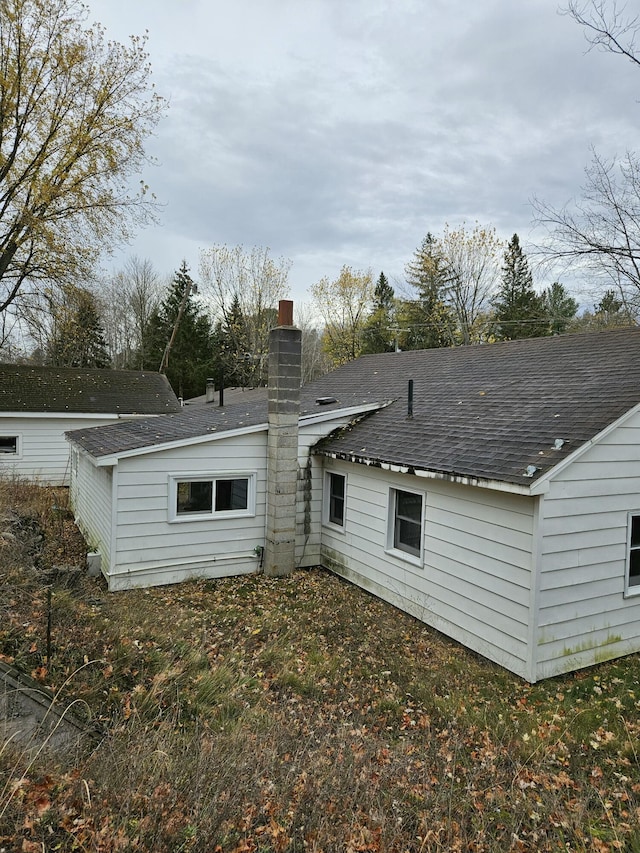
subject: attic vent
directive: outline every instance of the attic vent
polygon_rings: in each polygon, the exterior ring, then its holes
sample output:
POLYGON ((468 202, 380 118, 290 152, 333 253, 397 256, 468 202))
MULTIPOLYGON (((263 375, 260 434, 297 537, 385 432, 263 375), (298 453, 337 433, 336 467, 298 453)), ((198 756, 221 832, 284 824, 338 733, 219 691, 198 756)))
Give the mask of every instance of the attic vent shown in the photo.
POLYGON ((316 399, 316 404, 323 406, 324 405, 329 405, 337 402, 336 397, 325 396, 327 397, 320 397, 316 399))
POLYGON ((563 446, 565 442, 565 440, 558 438, 554 441, 553 447, 552 449, 556 450, 560 450, 563 446))
POLYGON ((539 470, 535 465, 529 465, 526 469, 523 476, 530 478, 534 476, 535 472, 539 470))

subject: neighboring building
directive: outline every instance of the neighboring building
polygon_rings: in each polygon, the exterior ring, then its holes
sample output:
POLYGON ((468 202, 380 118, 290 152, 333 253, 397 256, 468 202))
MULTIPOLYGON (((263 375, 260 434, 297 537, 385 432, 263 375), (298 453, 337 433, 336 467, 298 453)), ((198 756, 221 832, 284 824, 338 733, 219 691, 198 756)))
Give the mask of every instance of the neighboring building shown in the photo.
POLYGON ((64 433, 68 430, 105 424, 125 418, 163 414, 178 411, 180 406, 165 376, 153 372, 47 367, 28 365, 0 364, 0 474, 34 479, 51 486, 68 483, 69 449, 64 433))
MULTIPOLYGON (((324 565, 532 682, 640 649, 640 329, 620 329, 607 332, 362 357, 302 388, 298 437, 296 565, 324 565)), ((110 589, 175 581, 196 575, 212 577, 259 571, 267 533, 267 417, 263 403, 220 408, 202 407, 164 418, 73 433, 72 497, 79 523, 101 556, 110 589)))

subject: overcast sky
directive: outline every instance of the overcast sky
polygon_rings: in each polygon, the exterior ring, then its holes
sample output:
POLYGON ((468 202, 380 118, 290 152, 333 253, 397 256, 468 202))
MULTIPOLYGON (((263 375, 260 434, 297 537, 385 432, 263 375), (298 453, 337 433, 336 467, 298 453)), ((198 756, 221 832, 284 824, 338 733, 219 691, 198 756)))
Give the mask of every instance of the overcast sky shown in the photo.
POLYGON ((385 273, 394 284, 404 279, 403 268, 428 231, 439 235, 445 224, 492 225, 506 241, 516 231, 525 245, 535 239, 530 201, 534 195, 558 206, 579 194, 592 147, 609 157, 636 146, 640 113, 640 71, 622 58, 587 48, 584 31, 549 0, 269 0, 89 0, 92 18, 105 24, 108 36, 119 41, 148 30, 148 46, 157 89, 171 104, 147 149, 160 163, 143 176, 164 205, 160 226, 146 229, 113 262, 117 269, 131 253, 151 260, 160 273, 172 273, 185 258, 197 280, 199 249, 219 244, 269 247, 273 256, 292 260, 290 279, 293 300, 308 299, 307 288, 325 275, 335 279, 343 265, 385 273))

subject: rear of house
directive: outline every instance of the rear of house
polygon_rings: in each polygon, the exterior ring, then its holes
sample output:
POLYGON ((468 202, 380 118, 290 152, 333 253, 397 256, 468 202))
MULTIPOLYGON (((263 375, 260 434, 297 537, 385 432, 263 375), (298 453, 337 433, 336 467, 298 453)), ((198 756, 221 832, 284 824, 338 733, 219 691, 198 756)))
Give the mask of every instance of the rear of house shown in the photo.
MULTIPOLYGON (((295 559, 298 566, 324 565, 531 682, 640 649, 640 331, 622 329, 614 333, 364 357, 303 388, 299 422, 295 559), (408 409, 407 377, 413 380, 413 409, 408 409)), ((184 412, 159 419, 74 432, 72 496, 78 520, 91 546, 100 551, 110 589, 177 581, 192 576, 216 577, 260 570, 265 540, 268 471, 267 424, 262 403, 238 408, 184 412)))
MULTIPOLYGON (((259 571, 262 567, 265 544, 267 485, 267 431, 262 404, 236 405, 223 409, 193 410, 162 418, 70 433, 72 469, 70 499, 78 523, 91 550, 100 553, 101 569, 111 590, 172 583, 195 577, 217 578, 259 571)), ((322 412, 301 418, 297 483, 297 564, 317 565, 320 551, 319 525, 312 529, 311 517, 318 516, 321 499, 308 476, 309 447, 320 437, 351 422, 352 412, 322 412)))

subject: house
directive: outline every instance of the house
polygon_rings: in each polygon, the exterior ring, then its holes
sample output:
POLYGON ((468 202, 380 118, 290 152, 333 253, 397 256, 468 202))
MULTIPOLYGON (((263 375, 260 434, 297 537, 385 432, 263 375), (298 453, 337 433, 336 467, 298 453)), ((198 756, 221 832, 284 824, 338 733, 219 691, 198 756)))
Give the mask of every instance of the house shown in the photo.
POLYGON ((69 448, 64 433, 88 425, 97 426, 121 419, 163 414, 180 410, 179 403, 165 376, 151 372, 48 367, 30 365, 0 364, 0 474, 35 479, 49 485, 61 485, 68 482, 69 448))
MULTIPOLYGON (((606 332, 362 357, 302 388, 294 416, 297 438, 289 434, 283 446, 295 444, 295 459, 283 469, 295 479, 293 559, 298 566, 322 565, 406 611, 531 682, 640 650, 640 329, 620 329, 606 332)), ((72 498, 79 524, 100 554, 110 589, 259 571, 274 538, 268 511, 272 504, 284 520, 290 510, 277 502, 289 487, 275 470, 269 440, 281 427, 271 420, 276 394, 271 388, 268 415, 260 402, 221 409, 204 407, 150 421, 125 423, 72 433, 72 498)))

